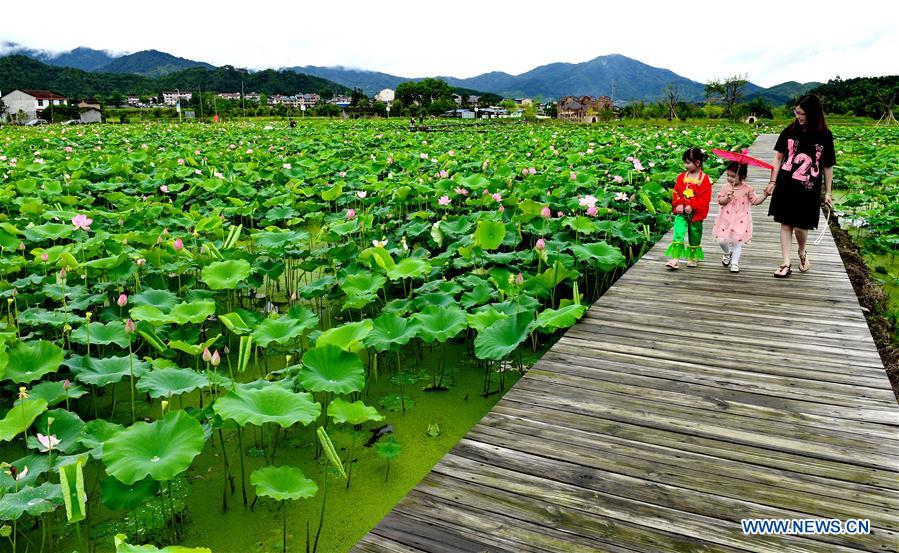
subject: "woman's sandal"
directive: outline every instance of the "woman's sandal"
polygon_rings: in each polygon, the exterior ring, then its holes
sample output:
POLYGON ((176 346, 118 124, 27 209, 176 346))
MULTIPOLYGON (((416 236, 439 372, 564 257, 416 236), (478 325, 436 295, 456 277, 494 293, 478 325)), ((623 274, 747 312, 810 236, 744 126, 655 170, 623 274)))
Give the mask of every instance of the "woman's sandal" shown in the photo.
POLYGON ((808 256, 807 251, 805 254, 801 253, 798 254, 800 262, 799 267, 799 272, 807 272, 810 268, 810 264, 808 261, 808 256))
POLYGON ((791 275, 792 271, 791 270, 791 265, 780 265, 777 271, 773 272, 773 276, 777 278, 785 278, 791 275))
POLYGON ((680 268, 679 264, 676 260, 672 260, 668 262, 665 266, 667 270, 676 270, 680 268))

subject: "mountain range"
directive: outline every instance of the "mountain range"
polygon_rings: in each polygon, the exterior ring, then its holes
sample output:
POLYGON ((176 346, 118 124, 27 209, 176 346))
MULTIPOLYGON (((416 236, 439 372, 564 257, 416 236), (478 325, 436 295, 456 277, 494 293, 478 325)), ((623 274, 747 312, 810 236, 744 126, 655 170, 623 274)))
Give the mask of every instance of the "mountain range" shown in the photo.
MULTIPOLYGON (((490 92, 507 97, 557 98, 566 95, 612 96, 616 102, 661 100, 667 85, 674 85, 684 101, 701 101, 704 96, 704 84, 679 75, 667 69, 654 67, 623 55, 611 54, 580 63, 553 63, 540 66, 518 75, 495 71, 464 79, 450 76, 437 76, 454 87, 490 92)), ((217 69, 211 64, 178 57, 154 49, 128 54, 81 47, 66 52, 52 53, 6 42, 0 44, 0 56, 14 54, 23 55, 50 65, 75 68, 90 72, 134 74, 157 79, 190 68, 217 69)), ((318 77, 348 88, 360 88, 370 97, 385 88, 396 88, 401 82, 422 80, 384 73, 344 67, 326 67, 307 65, 285 68, 289 71, 318 77)), ((761 98, 778 106, 821 84, 816 82, 805 83, 787 82, 768 88, 749 83, 744 90, 745 99, 761 98)), ((0 83, 0 87, 9 88, 9 83, 0 83)), ((285 90, 284 93, 300 92, 285 90)))

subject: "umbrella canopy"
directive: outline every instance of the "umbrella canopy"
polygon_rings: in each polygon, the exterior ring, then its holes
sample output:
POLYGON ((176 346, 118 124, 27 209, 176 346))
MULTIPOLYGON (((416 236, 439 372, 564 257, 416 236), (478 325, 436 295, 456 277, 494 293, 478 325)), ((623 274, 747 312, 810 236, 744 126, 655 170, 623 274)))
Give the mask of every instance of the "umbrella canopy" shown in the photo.
POLYGON ((748 150, 743 149, 741 153, 713 149, 712 152, 721 158, 737 162, 737 163, 751 165, 768 169, 772 169, 773 166, 763 161, 748 155, 748 150))

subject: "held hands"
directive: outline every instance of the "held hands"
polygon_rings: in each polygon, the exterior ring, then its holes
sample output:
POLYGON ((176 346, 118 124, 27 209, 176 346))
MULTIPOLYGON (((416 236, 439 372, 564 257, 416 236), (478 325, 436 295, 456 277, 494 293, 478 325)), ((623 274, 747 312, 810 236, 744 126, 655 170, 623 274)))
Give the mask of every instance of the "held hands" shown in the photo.
POLYGON ((678 214, 682 214, 684 211, 684 206, 682 205, 678 205, 675 209, 675 213, 678 214))
POLYGON ((683 211, 687 214, 691 214, 693 210, 689 205, 685 207, 684 207, 683 211))
POLYGON ((775 181, 772 180, 764 190, 764 193, 766 197, 772 195, 775 187, 775 181))

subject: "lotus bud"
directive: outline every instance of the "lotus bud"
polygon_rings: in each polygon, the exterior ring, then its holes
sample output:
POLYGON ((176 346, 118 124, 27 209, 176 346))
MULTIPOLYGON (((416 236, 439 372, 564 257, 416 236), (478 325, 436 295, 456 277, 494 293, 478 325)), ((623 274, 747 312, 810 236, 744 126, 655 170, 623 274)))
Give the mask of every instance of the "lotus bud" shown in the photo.
POLYGON ((223 347, 223 351, 224 355, 228 355, 230 352, 230 350, 228 346, 227 345, 223 347))
POLYGON ((143 258, 139 258, 135 261, 138 266, 142 266, 145 264, 146 260, 143 258))
POLYGON ((28 398, 29 396, 28 392, 26 387, 22 386, 23 387, 19 387, 19 389, 18 398, 23 400, 28 398))
POLYGON ((202 360, 207 363, 211 362, 212 356, 212 355, 208 348, 205 348, 202 354, 202 360))
POLYGON ((545 249, 545 242, 543 238, 541 238, 536 241, 535 248, 539 250, 541 250, 545 249))
POLYGON ((17 288, 13 288, 11 294, 13 297, 14 298, 18 296, 19 295, 18 290, 17 288))
POLYGON ((69 379, 65 379, 63 383, 63 386, 66 391, 72 387, 72 384, 70 380, 69 379))
POLYGON ((49 259, 49 255, 46 253, 42 253, 44 254, 41 254, 40 258, 42 262, 47 262, 49 259))
POLYGON ((24 243, 25 242, 20 242, 20 243, 18 246, 19 251, 25 251, 26 247, 24 243))
POLYGON ((120 307, 124 307, 128 302, 128 297, 126 294, 122 293, 118 298, 116 304, 120 307))
POLYGON ((524 283, 523 274, 521 273, 519 273, 516 278, 515 282, 517 283, 515 284, 521 285, 524 283))
POLYGON ((183 250, 184 246, 182 239, 179 238, 173 241, 173 247, 176 251, 180 251, 183 250))
POLYGON ((125 326, 125 330, 127 334, 131 334, 135 332, 136 330, 136 326, 134 322, 134 321, 130 319, 131 318, 127 319, 124 326, 125 326))
POLYGON ((541 216, 546 219, 551 218, 552 214, 551 209, 547 206, 546 206, 542 208, 541 212, 541 216))
POLYGON ((288 354, 285 357, 285 366, 289 366, 292 360, 292 355, 288 354))
POLYGON ((213 366, 216 367, 220 364, 221 359, 218 350, 215 350, 212 355, 210 361, 213 366))
POLYGON ((164 413, 166 410, 169 404, 170 403, 166 400, 162 400, 161 404, 162 412, 164 413))
POLYGON ((66 323, 63 327, 63 332, 66 334, 70 333, 72 331, 72 327, 70 324, 66 323))
POLYGON ((92 319, 92 312, 89 311, 85 313, 85 317, 88 322, 92 319))

